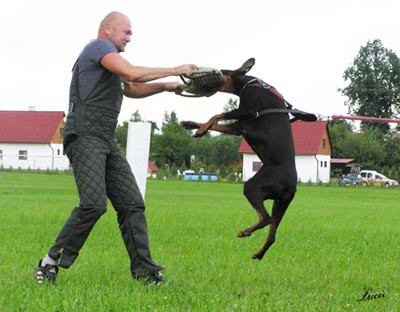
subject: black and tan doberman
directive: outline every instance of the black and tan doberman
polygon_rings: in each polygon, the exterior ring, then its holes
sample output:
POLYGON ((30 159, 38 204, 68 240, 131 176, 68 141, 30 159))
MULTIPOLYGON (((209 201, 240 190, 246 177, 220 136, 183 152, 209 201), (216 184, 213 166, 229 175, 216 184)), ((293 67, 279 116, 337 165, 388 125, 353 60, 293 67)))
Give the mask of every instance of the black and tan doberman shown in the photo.
POLYGON ((256 224, 245 229, 238 233, 237 237, 244 237, 249 236, 255 231, 270 225, 268 236, 262 248, 255 253, 251 258, 261 260, 268 249, 274 242, 277 229, 289 205, 295 196, 297 181, 297 174, 295 164, 295 155, 292 131, 290 123, 298 119, 309 121, 315 121, 317 116, 293 109, 274 88, 256 77, 246 75, 256 61, 252 58, 247 61, 237 70, 221 70, 225 80, 219 91, 238 95, 240 102, 238 108, 229 112, 215 115, 207 123, 199 123, 191 121, 184 121, 180 123, 187 129, 198 129, 194 136, 199 137, 211 130, 234 135, 242 135, 262 162, 262 166, 258 172, 244 184, 244 194, 257 213, 259 219, 256 224), (272 215, 268 213, 263 203, 268 199, 273 200, 272 215), (225 120, 236 120, 230 124, 219 124, 218 122, 225 120), (290 121, 289 113, 296 117, 290 121))

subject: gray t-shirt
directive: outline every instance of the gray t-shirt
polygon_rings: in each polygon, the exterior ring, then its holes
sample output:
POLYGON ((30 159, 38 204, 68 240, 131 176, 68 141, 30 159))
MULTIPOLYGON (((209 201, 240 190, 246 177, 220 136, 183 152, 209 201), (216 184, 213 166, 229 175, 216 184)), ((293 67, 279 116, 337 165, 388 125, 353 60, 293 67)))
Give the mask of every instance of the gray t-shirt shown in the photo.
POLYGON ((100 63, 100 61, 106 54, 115 52, 118 53, 117 49, 110 41, 102 39, 95 39, 85 46, 78 59, 77 63, 79 71, 79 92, 81 101, 84 102, 90 94, 103 75, 107 70, 100 63))

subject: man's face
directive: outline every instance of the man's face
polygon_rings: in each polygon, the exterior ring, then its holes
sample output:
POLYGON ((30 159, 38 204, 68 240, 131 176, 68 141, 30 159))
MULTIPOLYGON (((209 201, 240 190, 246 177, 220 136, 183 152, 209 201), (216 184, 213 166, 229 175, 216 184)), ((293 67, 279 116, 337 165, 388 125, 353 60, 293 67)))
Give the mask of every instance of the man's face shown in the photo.
POLYGON ((132 34, 131 25, 130 21, 126 18, 121 18, 113 25, 111 25, 111 28, 109 34, 109 39, 116 47, 119 53, 120 52, 124 52, 126 47, 127 43, 131 41, 130 38, 132 34))

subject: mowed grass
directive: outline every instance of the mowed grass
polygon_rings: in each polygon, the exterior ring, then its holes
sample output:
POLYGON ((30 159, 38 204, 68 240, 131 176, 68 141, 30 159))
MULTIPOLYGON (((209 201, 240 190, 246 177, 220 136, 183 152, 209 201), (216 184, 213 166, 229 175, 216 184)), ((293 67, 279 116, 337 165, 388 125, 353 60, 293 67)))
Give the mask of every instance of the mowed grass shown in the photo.
MULTIPOLYGON (((147 185, 146 212, 153 258, 165 266, 166 283, 157 287, 144 285, 130 278, 128 257, 121 239, 114 210, 110 204, 108 211, 97 223, 74 265, 68 270, 61 269, 56 286, 37 285, 33 279, 33 273, 38 261, 48 250, 78 199, 73 177, 68 175, 0 172, 0 228, 1 256, 0 311, 400 311, 400 189, 299 186, 297 195, 288 210, 278 232, 277 239, 262 261, 249 259, 251 255, 262 246, 268 229, 261 230, 246 238, 237 238, 236 233, 257 221, 256 214, 242 194, 243 185, 205 182, 160 181, 150 180, 147 185), (368 288, 371 294, 381 294, 380 298, 360 302, 368 288)), ((266 202, 269 212, 270 203, 266 202)))

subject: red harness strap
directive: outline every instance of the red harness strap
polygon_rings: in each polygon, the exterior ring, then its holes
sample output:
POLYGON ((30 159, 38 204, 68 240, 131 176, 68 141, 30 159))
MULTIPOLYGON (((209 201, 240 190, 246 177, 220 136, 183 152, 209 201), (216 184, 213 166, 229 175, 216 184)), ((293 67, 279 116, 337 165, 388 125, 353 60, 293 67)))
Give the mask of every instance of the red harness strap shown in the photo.
POLYGON ((267 87, 266 87, 262 84, 258 82, 254 82, 247 85, 246 87, 257 87, 262 88, 267 90, 276 96, 284 102, 288 107, 292 107, 292 105, 288 102, 286 100, 281 93, 278 92, 276 88, 271 86, 267 87))

